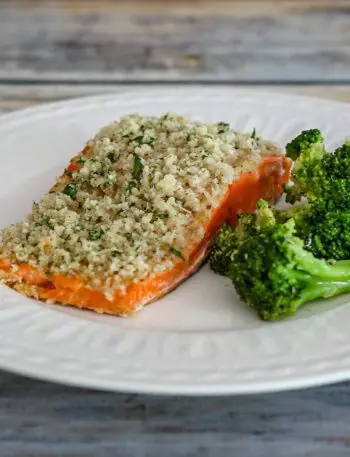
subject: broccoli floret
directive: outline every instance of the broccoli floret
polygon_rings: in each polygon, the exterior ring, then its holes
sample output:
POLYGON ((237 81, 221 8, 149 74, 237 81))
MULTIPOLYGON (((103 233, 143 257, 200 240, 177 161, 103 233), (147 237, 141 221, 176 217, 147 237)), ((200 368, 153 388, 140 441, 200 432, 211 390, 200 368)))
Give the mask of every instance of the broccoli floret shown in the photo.
POLYGON ((247 237, 252 236, 259 232, 263 229, 275 225, 275 210, 271 207, 267 201, 260 199, 257 204, 255 213, 244 213, 240 214, 237 225, 235 229, 235 233, 240 241, 247 237))
POLYGON ((304 131, 289 143, 287 144, 286 149, 287 156, 295 161, 291 178, 295 186, 285 186, 286 196, 286 201, 290 203, 294 203, 303 197, 307 197, 310 200, 321 193, 324 171, 321 165, 321 160, 326 153, 323 138, 319 130, 314 129, 304 131))
POLYGON ((260 200, 257 205, 257 209, 255 213, 249 214, 244 213, 240 215, 236 228, 233 230, 229 225, 224 224, 219 231, 214 241, 210 258, 210 265, 212 270, 216 273, 223 275, 227 275, 233 253, 239 243, 240 243, 245 239, 255 235, 262 230, 275 225, 275 218, 273 209, 269 207, 268 201, 260 200))
POLYGON ((260 199, 257 204, 257 209, 253 215, 255 223, 256 230, 259 232, 267 228, 274 226, 276 222, 275 217, 276 219, 276 210, 270 206, 267 201, 260 199))
POLYGON ((341 260, 350 259, 350 210, 340 210, 324 208, 324 201, 316 202, 310 204, 306 204, 301 207, 293 207, 287 210, 275 210, 274 212, 277 223, 284 223, 290 219, 294 219, 296 235, 304 241, 305 249, 309 250, 315 257, 320 258, 336 260, 341 260))
POLYGON ((317 197, 319 201, 316 203, 319 205, 323 205, 325 209, 350 210, 350 144, 345 142, 342 146, 336 149, 333 154, 327 154, 323 157, 319 166, 322 170, 323 176, 319 184, 321 188, 317 197))
POLYGON ((212 249, 210 257, 210 265, 212 270, 217 274, 226 275, 231 261, 231 257, 232 253, 237 245, 237 236, 234 230, 228 225, 224 224, 219 231, 216 236, 212 249))
POLYGON ((294 203, 305 196, 310 203, 316 201, 318 206, 322 205, 327 209, 350 209, 350 143, 346 142, 332 153, 327 152, 324 146, 322 137, 318 131, 312 130, 303 132, 290 143, 286 147, 287 153, 294 157, 297 151, 301 151, 295 162, 291 178, 295 186, 285 186, 286 194, 286 201, 290 203, 294 203), (295 146, 291 146, 295 143, 299 145, 299 149, 295 146), (311 143, 312 138, 317 142, 311 143))
POLYGON ((261 231, 254 237, 247 238, 237 245, 233 254, 228 274, 232 281, 240 297, 258 312, 259 316, 264 320, 278 320, 293 315, 304 303, 320 298, 330 297, 342 293, 350 291, 350 261, 328 263, 324 260, 317 259, 305 249, 303 241, 294 234, 294 219, 290 220, 284 224, 279 224, 261 231))
POLYGON ((350 259, 350 211, 329 210, 325 210, 314 205, 307 205, 298 216, 296 219, 296 234, 303 239, 307 249, 313 253, 316 257, 321 258, 339 260, 350 259))
POLYGON ((296 195, 307 197, 308 203, 302 208, 293 208, 276 216, 279 222, 286 221, 290 216, 295 219, 297 235, 303 239, 307 247, 316 257, 330 259, 341 260, 350 258, 350 144, 346 142, 332 153, 325 153, 309 167, 310 163, 308 157, 301 154, 296 163, 292 178, 296 181, 296 186, 287 189, 287 199, 292 202, 296 195), (308 179, 304 179, 305 175, 304 170, 309 169, 308 179))
POLYGON ((303 154, 316 144, 323 144, 324 140, 321 133, 318 129, 311 129, 302 131, 299 135, 287 144, 286 149, 287 156, 291 158, 294 162, 299 158, 301 154, 303 154))

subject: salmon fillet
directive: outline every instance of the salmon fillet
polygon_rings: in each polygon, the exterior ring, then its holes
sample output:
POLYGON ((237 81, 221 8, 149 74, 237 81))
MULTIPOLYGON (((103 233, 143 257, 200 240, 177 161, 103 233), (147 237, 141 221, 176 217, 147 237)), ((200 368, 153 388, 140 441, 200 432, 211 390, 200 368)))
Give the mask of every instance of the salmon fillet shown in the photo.
POLYGON ((191 123, 183 117, 169 114, 159 118, 137 116, 128 116, 104 128, 89 142, 80 155, 76 156, 48 194, 38 203, 34 203, 32 212, 24 221, 3 230, 0 254, 0 281, 25 295, 50 303, 58 303, 121 316, 132 316, 143 307, 168 293, 197 270, 205 260, 216 232, 225 221, 235 224, 238 213, 253 211, 259 197, 273 202, 282 194, 282 186, 289 178, 291 163, 274 144, 247 135, 234 132, 224 123, 206 125, 191 123))

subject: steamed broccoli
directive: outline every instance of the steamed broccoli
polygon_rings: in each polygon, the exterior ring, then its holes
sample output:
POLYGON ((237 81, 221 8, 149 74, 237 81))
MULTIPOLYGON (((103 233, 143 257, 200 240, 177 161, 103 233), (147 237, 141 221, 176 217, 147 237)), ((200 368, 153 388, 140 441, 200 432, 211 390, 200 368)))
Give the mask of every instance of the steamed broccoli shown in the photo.
POLYGON ((216 236, 212 249, 210 257, 210 264, 211 268, 215 273, 223 275, 227 274, 231 259, 231 255, 236 246, 238 241, 237 236, 234 230, 228 225, 224 224, 219 231, 216 236))
POLYGON ((322 166, 320 166, 321 161, 326 152, 323 138, 319 130, 315 129, 303 131, 286 146, 286 155, 295 161, 292 173, 292 180, 295 186, 286 186, 286 202, 294 203, 303 197, 307 197, 309 201, 322 192, 322 186, 319 179, 323 180, 324 171, 322 166))
POLYGON ((295 162, 300 156, 306 152, 315 145, 320 144, 322 145, 324 141, 323 137, 321 133, 318 129, 312 129, 308 130, 304 130, 296 137, 287 144, 286 149, 287 156, 291 158, 295 162))
POLYGON ((350 291, 350 259, 350 238, 350 141, 346 142, 332 153, 326 151, 322 135, 318 129, 304 131, 286 146, 287 155, 295 161, 292 177, 295 186, 286 186, 286 202, 293 203, 302 200, 301 204, 284 210, 269 207, 268 202, 260 201, 254 214, 242 214, 235 229, 225 226, 220 232, 215 242, 211 258, 211 268, 230 278, 241 298, 257 311, 262 319, 269 320, 281 319, 294 314, 301 305, 312 300, 329 297, 350 291))
MULTIPOLYGON (((320 142, 320 136, 316 135, 314 131, 305 131, 287 146, 287 154, 292 145, 304 138, 302 145, 299 149, 301 152, 296 161, 292 176, 295 183, 295 187, 287 187, 287 200, 293 202, 302 196, 307 197, 308 203, 301 209, 293 208, 285 213, 280 213, 279 220, 287 220, 290 212, 296 223, 296 232, 304 241, 307 247, 315 256, 330 259, 340 260, 350 258, 350 144, 346 142, 332 153, 326 152, 320 142), (311 143, 311 139, 315 139, 316 143, 311 143), (307 143, 305 136, 310 139, 307 143)), ((291 148, 295 154, 296 147, 291 148)))
POLYGON ((275 217, 278 222, 283 223, 293 218, 295 222, 296 235, 304 241, 306 249, 313 253, 314 257, 335 260, 341 260, 350 259, 350 211, 331 209, 325 209, 323 204, 311 203, 313 204, 306 204, 302 207, 293 207, 288 210, 274 210, 275 217))
POLYGON ((285 186, 287 202, 294 203, 304 197, 306 197, 309 203, 315 202, 319 207, 323 206, 325 210, 332 209, 350 209, 350 143, 346 142, 332 153, 326 151, 321 134, 317 129, 304 131, 286 146, 287 156, 295 160, 291 178, 295 186, 285 186))
POLYGON ((257 209, 255 213, 249 214, 241 214, 239 218, 238 223, 234 231, 227 223, 223 225, 215 238, 210 258, 210 265, 212 270, 216 273, 223 275, 227 275, 233 252, 237 246, 245 239, 255 235, 263 229, 273 226, 275 223, 275 218, 273 209, 269 207, 268 201, 260 200, 257 205, 257 209))
POLYGON ((320 189, 319 193, 317 196, 318 200, 317 204, 325 206, 325 210, 329 210, 333 209, 350 211, 350 143, 344 143, 343 145, 335 150, 333 154, 327 154, 323 157, 319 166, 322 170, 323 176, 319 183, 320 189))
POLYGON ((294 219, 290 220, 284 224, 279 224, 263 230, 255 236, 247 238, 237 245, 231 256, 231 261, 228 273, 240 297, 258 312, 259 316, 265 320, 277 320, 293 315, 301 305, 312 300, 333 296, 350 291, 350 261, 346 261, 330 263, 316 258, 304 248, 303 241, 294 234, 294 219))

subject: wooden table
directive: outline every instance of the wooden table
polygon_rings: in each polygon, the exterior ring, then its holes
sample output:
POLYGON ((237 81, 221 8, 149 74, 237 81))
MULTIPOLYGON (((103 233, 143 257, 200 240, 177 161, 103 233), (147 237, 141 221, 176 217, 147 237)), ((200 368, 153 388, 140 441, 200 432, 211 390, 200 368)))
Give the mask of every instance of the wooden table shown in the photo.
MULTIPOLYGON (((263 0, 259 1, 148 1, 74 0, 68 1, 0 0, 0 112, 6 112, 36 104, 78 96, 127 90, 131 86, 143 89, 148 86, 185 84, 226 85, 279 90, 350 101, 350 0, 294 1, 263 0)), ((0 457, 15 457, 184 456, 303 457, 345 457, 350 455, 350 387, 348 383, 288 393, 224 398, 173 398, 103 393, 45 383, 2 372, 0 376, 0 457)))

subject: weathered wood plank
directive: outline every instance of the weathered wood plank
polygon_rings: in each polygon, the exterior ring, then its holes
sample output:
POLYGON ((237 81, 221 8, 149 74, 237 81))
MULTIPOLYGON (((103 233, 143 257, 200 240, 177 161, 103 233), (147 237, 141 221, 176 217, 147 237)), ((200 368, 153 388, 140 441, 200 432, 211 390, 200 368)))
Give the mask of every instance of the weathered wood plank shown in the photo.
MULTIPOLYGON (((39 104, 86 96, 104 94, 114 94, 130 90, 134 91, 139 90, 141 91, 154 89, 158 87, 167 88, 174 90, 181 86, 162 84, 161 86, 153 85, 148 86, 140 85, 93 84, 79 85, 71 84, 56 84, 14 85, 0 84, 0 113, 4 113, 28 107, 39 104)), ((314 85, 316 86, 302 85, 269 85, 254 87, 242 85, 241 88, 252 90, 263 90, 285 92, 335 100, 346 102, 350 102, 350 86, 334 86, 314 85)))
POLYGON ((60 456, 98 457, 102 456, 135 457, 165 456, 174 457, 225 457, 229 456, 246 457, 345 457, 349 455, 350 435, 349 405, 350 399, 350 385, 345 383, 333 386, 294 392, 255 396, 191 398, 112 394, 73 388, 36 381, 0 372, 0 429, 1 457, 56 457, 60 456))
POLYGON ((149 9, 138 3, 138 9, 128 2, 80 2, 74 1, 38 2, 30 1, 0 2, 0 78, 28 79, 104 80, 117 81, 136 80, 237 81, 350 81, 350 2, 339 1, 329 2, 280 2, 274 1, 230 2, 202 2, 170 2, 169 8, 164 8, 169 2, 145 2, 149 9))
POLYGON ((107 12, 112 11, 141 13, 139 12, 160 13, 165 12, 179 14, 186 14, 190 13, 203 14, 237 14, 250 15, 254 12, 269 14, 283 14, 294 9, 306 11, 321 9, 348 8, 348 0, 215 0, 215 3, 211 0, 166 0, 130 0, 126 2, 123 0, 91 0, 47 0, 43 1, 33 0, 0 0, 1 4, 13 9, 24 10, 38 9, 72 12, 76 13, 83 12, 92 12, 97 13, 102 11, 107 12))

